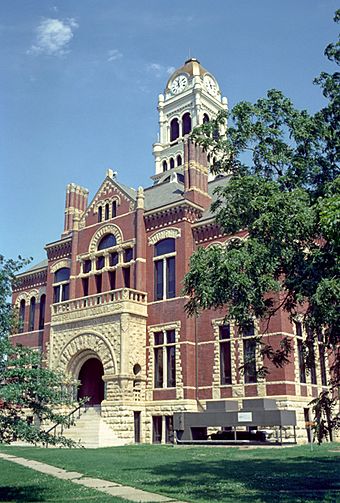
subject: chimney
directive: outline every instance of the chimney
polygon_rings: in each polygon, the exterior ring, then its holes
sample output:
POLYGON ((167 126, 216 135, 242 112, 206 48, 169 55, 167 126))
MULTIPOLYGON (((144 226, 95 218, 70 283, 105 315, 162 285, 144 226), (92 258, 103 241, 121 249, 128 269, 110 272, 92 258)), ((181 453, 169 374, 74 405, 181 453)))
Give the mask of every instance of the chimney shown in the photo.
POLYGON ((87 189, 73 183, 67 184, 66 190, 65 211, 64 230, 63 235, 69 234, 74 228, 74 217, 78 222, 87 207, 88 199, 88 191, 87 189))

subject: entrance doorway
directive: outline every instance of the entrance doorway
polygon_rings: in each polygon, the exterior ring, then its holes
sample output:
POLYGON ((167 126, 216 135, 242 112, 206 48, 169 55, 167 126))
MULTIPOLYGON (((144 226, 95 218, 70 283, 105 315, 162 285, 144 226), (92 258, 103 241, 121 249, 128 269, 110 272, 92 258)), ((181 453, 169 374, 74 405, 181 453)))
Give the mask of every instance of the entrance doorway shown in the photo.
POLYGON ((87 405, 100 405, 100 404, 104 398, 104 382, 102 378, 104 371, 103 366, 100 360, 96 358, 89 358, 83 365, 80 370, 79 374, 78 379, 81 383, 78 391, 78 399, 81 399, 85 397, 91 398, 87 405))

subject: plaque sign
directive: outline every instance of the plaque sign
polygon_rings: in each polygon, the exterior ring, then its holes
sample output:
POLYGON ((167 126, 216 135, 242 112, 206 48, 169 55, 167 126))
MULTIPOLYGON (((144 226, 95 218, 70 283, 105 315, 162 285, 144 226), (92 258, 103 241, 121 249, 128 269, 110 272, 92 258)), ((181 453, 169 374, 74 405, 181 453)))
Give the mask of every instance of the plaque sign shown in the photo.
POLYGON ((252 422, 252 412, 238 412, 238 422, 252 422))

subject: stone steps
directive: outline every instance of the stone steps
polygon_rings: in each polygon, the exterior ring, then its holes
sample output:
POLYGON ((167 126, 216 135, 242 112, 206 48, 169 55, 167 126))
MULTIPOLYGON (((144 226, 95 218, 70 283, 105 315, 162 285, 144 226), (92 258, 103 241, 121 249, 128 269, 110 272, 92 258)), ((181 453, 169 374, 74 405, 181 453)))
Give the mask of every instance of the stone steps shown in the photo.
POLYGON ((64 430, 63 435, 67 438, 79 443, 86 448, 94 448, 115 446, 124 444, 124 442, 118 438, 100 415, 100 407, 90 407, 81 415, 80 419, 76 419, 75 424, 69 428, 64 430))

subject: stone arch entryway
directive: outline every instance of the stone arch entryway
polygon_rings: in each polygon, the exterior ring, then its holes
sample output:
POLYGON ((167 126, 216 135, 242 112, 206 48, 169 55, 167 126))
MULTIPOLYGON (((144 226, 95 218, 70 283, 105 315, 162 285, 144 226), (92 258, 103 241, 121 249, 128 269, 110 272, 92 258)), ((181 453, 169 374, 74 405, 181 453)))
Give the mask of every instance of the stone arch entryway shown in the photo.
POLYGON ((76 395, 78 399, 87 396, 92 396, 90 404, 96 405, 106 398, 106 383, 116 375, 117 367, 117 363, 114 351, 110 344, 104 336, 94 332, 86 333, 76 335, 67 341, 60 350, 56 360, 59 370, 63 372, 71 378, 80 381, 81 385, 76 395))
POLYGON ((94 357, 89 357, 82 365, 79 372, 78 376, 78 380, 80 383, 78 390, 78 400, 88 397, 89 399, 88 405, 100 405, 104 398, 104 383, 103 379, 104 369, 102 363, 98 358, 94 357))

